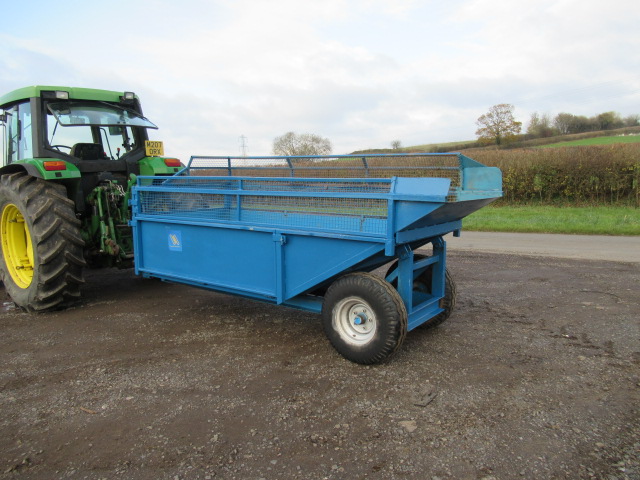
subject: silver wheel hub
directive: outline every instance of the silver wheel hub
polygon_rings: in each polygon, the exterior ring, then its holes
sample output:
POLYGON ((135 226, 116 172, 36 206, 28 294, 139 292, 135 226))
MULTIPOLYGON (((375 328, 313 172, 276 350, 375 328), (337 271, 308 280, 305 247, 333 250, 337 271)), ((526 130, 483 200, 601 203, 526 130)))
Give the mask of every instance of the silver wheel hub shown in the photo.
POLYGON ((347 297, 338 302, 335 306, 333 312, 333 324, 334 328, 340 335, 344 341, 353 345, 362 345, 368 343, 374 337, 377 325, 375 313, 367 302, 358 297, 347 297))

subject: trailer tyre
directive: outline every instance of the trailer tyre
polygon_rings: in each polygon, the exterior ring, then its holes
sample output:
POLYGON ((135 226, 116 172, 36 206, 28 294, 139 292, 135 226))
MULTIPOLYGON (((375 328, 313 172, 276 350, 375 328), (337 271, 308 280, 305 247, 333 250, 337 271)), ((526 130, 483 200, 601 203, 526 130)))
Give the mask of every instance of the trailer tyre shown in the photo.
POLYGON ((407 312, 404 304, 398 293, 388 282, 372 274, 359 272, 345 275, 331 285, 324 298, 322 313, 323 328, 327 337, 334 348, 343 356, 349 360, 361 364, 372 364, 382 361, 394 353, 403 343, 407 330, 407 312))
MULTIPOLYGON (((457 296, 457 289, 456 284, 449 270, 445 267, 445 295, 441 302, 441 307, 444 311, 437 315, 420 327, 426 329, 433 328, 441 324, 449 318, 456 304, 457 296)), ((427 292, 431 292, 431 272, 433 267, 431 265, 426 268, 424 272, 415 279, 413 283, 413 290, 427 292)), ((386 277, 397 268, 397 259, 389 268, 386 277)), ((414 260, 426 259, 427 255, 418 254, 414 254, 414 260)), ((390 284, 397 288, 397 279, 390 284)))
POLYGON ((2 255, 0 262, 0 275, 8 294, 17 305, 28 311, 39 311, 61 306, 78 298, 83 280, 82 270, 85 265, 83 254, 84 242, 80 233, 80 223, 75 214, 74 203, 67 198, 64 186, 33 177, 23 172, 1 176, 0 182, 0 240, 2 255))

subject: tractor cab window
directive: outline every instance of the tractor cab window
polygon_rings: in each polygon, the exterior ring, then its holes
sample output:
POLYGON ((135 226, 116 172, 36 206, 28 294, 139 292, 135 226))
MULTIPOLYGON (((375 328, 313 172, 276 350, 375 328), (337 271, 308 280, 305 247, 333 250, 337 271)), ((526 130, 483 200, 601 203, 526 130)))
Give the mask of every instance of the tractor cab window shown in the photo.
POLYGON ((81 156, 76 153, 81 145, 86 152, 87 144, 100 151, 100 158, 115 160, 142 146, 137 133, 138 128, 157 128, 154 124, 136 112, 117 105, 102 102, 78 101, 53 102, 47 105, 47 137, 50 147, 61 152, 75 156, 81 156))
POLYGON ((53 149, 68 154, 69 155, 74 144, 81 143, 94 143, 93 134, 90 127, 70 128, 61 127, 53 115, 49 114, 47 117, 47 128, 49 145, 53 149))
POLYGON ((31 124, 32 123, 31 106, 29 102, 25 102, 6 110, 6 121, 4 125, 3 137, 2 154, 3 165, 20 160, 33 157, 32 133, 31 124))
POLYGON ((118 127, 110 126, 108 127, 100 127, 100 135, 108 151, 111 158, 119 158, 126 153, 137 148, 137 146, 132 127, 118 127))

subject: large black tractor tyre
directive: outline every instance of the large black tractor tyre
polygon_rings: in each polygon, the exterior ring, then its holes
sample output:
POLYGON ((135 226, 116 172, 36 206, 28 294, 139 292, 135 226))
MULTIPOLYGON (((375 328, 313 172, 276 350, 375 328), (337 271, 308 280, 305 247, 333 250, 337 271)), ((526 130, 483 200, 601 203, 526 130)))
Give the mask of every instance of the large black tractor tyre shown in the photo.
POLYGON ((4 175, 0 178, 0 239, 2 255, 0 262, 0 275, 7 293, 18 306, 28 311, 40 311, 64 306, 80 297, 80 287, 83 282, 83 268, 85 264, 83 253, 84 242, 80 233, 80 221, 76 218, 74 204, 67 196, 64 186, 33 177, 23 172, 4 175))
MULTIPOLYGON (((444 311, 437 315, 421 326, 421 328, 428 329, 433 328, 443 323, 449 318, 455 307, 457 298, 457 289, 456 284, 449 270, 445 268, 445 294, 440 305, 444 311)), ((413 283, 413 290, 421 291, 427 293, 431 292, 432 276, 432 270, 433 266, 429 265, 422 274, 417 277, 413 283)), ((398 265, 397 259, 389 268, 386 275, 387 276, 396 269, 398 265)), ((426 259, 426 255, 420 254, 414 254, 414 260, 426 259)), ((390 283, 397 289, 397 279, 390 283)))
POLYGON ((322 320, 325 333, 331 344, 342 356, 355 363, 370 364, 381 362, 397 351, 402 344, 406 335, 408 318, 405 306, 398 292, 387 281, 369 273, 358 272, 345 275, 334 282, 329 288, 324 298, 322 310, 322 320))

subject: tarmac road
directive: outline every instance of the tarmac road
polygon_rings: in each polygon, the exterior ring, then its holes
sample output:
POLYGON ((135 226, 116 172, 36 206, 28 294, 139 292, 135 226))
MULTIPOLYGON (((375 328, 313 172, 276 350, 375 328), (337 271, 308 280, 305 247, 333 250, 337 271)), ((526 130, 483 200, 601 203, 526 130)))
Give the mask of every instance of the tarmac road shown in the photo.
POLYGON ((470 251, 563 258, 586 260, 600 260, 633 263, 640 263, 640 236, 619 236, 543 234, 478 232, 468 232, 463 230, 460 238, 454 238, 451 234, 446 237, 448 250, 470 251))

